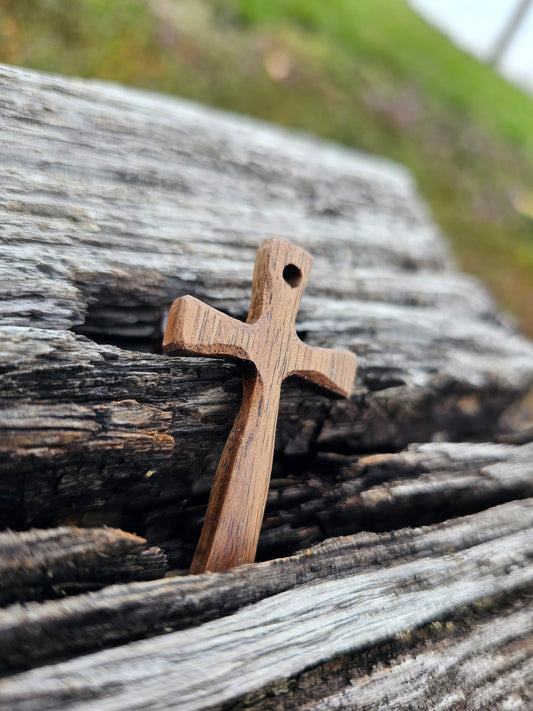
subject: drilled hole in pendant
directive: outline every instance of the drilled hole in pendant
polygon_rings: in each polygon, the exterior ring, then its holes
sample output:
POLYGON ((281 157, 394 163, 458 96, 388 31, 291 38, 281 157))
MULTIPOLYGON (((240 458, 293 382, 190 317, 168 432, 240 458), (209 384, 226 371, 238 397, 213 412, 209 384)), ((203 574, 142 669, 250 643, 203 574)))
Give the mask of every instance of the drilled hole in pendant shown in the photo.
POLYGON ((300 283, 302 279, 302 272, 298 267, 293 264, 289 264, 284 267, 283 273, 283 277, 286 282, 293 288, 297 287, 300 283))

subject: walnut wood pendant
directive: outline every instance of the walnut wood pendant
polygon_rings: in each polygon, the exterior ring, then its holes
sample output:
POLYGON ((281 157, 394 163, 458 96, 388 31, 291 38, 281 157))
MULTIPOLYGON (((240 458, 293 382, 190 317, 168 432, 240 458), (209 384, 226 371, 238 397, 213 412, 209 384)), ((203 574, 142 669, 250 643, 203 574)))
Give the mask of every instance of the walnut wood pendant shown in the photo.
POLYGON ((352 352, 311 347, 300 341, 295 330, 295 321, 301 298, 307 282, 313 259, 307 252, 283 239, 274 238, 264 242, 258 250, 253 280, 251 304, 246 323, 224 314, 190 296, 181 297, 174 302, 170 311, 162 348, 169 355, 192 355, 239 360, 243 365, 243 401, 224 449, 215 475, 203 528, 191 568, 191 574, 219 570, 254 561, 269 485, 273 457, 281 384, 289 375, 297 375, 339 396, 348 397, 355 379, 356 357, 352 352))

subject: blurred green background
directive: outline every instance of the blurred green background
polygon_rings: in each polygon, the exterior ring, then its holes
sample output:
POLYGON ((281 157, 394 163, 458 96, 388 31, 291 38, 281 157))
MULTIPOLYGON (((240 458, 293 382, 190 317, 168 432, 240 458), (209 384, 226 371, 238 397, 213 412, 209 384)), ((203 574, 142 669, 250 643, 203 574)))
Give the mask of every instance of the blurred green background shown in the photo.
POLYGON ((402 0, 225 0, 0 0, 0 62, 67 74, 102 78, 180 95, 302 129, 339 142, 401 161, 411 169, 435 218, 452 245, 460 267, 481 277, 504 309, 515 315, 522 330, 533 337, 533 99, 498 76, 492 69, 463 52, 414 13, 402 0))

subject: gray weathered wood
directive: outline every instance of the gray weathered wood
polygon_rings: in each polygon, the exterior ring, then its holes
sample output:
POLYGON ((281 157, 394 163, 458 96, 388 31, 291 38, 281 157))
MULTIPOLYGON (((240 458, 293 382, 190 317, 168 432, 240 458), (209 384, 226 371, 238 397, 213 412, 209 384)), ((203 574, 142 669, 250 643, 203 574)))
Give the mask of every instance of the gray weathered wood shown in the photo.
POLYGON ((437 569, 444 552, 454 551, 458 554, 480 545, 496 545, 500 536, 507 541, 526 530, 533 517, 532 502, 513 502, 475 515, 420 529, 403 529, 390 533, 375 534, 363 533, 348 537, 332 539, 295 556, 238 568, 219 575, 173 577, 157 581, 110 586, 101 591, 63 600, 12 606, 0 611, 0 667, 1 671, 29 667, 60 657, 66 657, 138 638, 190 627, 233 612, 247 605, 288 590, 329 579, 339 579, 359 572, 372 572, 377 575, 387 566, 391 571, 407 561, 432 560, 437 569), (33 641, 28 649, 28 638, 33 641))
POLYGON ((533 615, 520 601, 509 607, 500 605, 493 614, 481 622, 478 615, 461 613, 456 617, 433 623, 418 631, 411 630, 399 636, 395 642, 358 654, 344 655, 291 679, 246 695, 240 703, 247 709, 300 709, 304 711, 321 711, 352 708, 369 711, 374 709, 432 711, 436 709, 467 709, 471 711, 506 711, 510 708, 530 708, 533 698, 533 615), (398 656, 399 642, 409 649, 398 656))
POLYGON ((77 529, 70 526, 56 529, 42 530, 38 529, 20 533, 8 531, 0 533, 0 606, 11 602, 63 595, 101 587, 112 582, 135 580, 147 580, 162 577, 167 567, 165 555, 159 548, 149 547, 144 539, 126 532, 107 528, 95 529, 77 529))
POLYGON ((398 166, 249 120, 180 101, 104 84, 62 79, 2 66, 0 70, 0 160, 2 167, 0 198, 0 307, 2 334, 0 342, 0 519, 10 527, 112 524, 166 543, 172 565, 187 566, 196 532, 197 506, 203 511, 211 477, 240 398, 240 380, 236 366, 165 359, 162 355, 130 349, 153 350, 168 305, 187 292, 237 317, 247 313, 255 249, 264 238, 277 234, 310 250, 317 257, 296 327, 307 343, 353 349, 359 356, 359 376, 350 402, 332 404, 294 383, 283 392, 277 442, 277 477, 304 472, 299 460, 319 450, 354 453, 398 450, 417 440, 520 438, 520 428, 505 414, 533 381, 533 347, 499 320, 484 289, 451 267, 443 243, 422 206, 408 174, 398 166))
MULTIPOLYGON (((486 540, 490 519, 483 513, 479 522, 466 528, 485 538, 457 550, 437 531, 410 532, 412 544, 421 543, 426 555, 409 560, 377 561, 370 568, 338 577, 330 576, 297 586, 244 607, 233 614, 189 629, 173 632, 16 675, 0 683, 0 703, 13 710, 79 709, 124 710, 159 708, 197 709, 228 701, 280 679, 286 678, 333 656, 390 639, 410 629, 451 614, 463 606, 488 597, 495 597, 533 584, 533 567, 529 562, 533 552, 533 501, 510 505, 507 515, 515 521, 515 531, 504 535, 496 528, 496 537, 486 540), (428 548, 427 534, 433 538, 433 548, 428 548)), ((357 540, 341 541, 341 547, 348 545, 357 556, 357 540)), ((457 540, 457 532, 450 528, 451 539, 457 540)), ((222 579, 225 573, 204 576, 222 579)), ((531 624, 523 632, 531 638, 531 624)))
MULTIPOLYGON (((303 705, 380 707, 382 691, 390 707, 526 708, 529 667, 531 561, 532 429, 518 404, 533 382, 533 346, 514 332, 476 281, 456 272, 407 172, 398 166, 276 128, 181 101, 104 84, 48 76, 0 66, 0 526, 113 525, 163 546, 173 568, 187 566, 194 549, 217 459, 240 400, 240 376, 234 365, 165 358, 158 349, 165 312, 176 297, 189 293, 238 318, 247 314, 255 249, 265 237, 280 236, 300 245, 317 257, 296 326, 306 344, 353 349, 359 357, 359 375, 350 401, 332 403, 292 382, 283 391, 272 484, 260 545, 262 558, 302 553, 217 575, 126 583, 59 599, 10 605, 0 611, 0 668, 0 706, 16 709, 206 708, 239 702, 255 708, 297 708, 303 705), (346 685, 351 673, 361 694, 346 685), (444 681, 457 678, 455 691, 444 681)), ((61 531, 61 537, 93 537, 79 556, 68 542, 65 561, 84 586, 95 584, 88 555, 108 533, 61 531)), ((27 557, 6 568, 21 578, 36 572, 42 542, 50 533, 12 533, 13 542, 31 542, 27 557)), ((129 548, 117 548, 115 582, 129 566, 129 548)), ((68 581, 55 590, 41 585, 39 597, 81 591, 68 581)), ((65 569, 56 554, 46 557, 40 571, 65 569)), ((160 553, 152 550, 157 574, 162 574, 160 553)))
POLYGON ((337 709, 356 708, 362 711, 379 708, 383 701, 383 689, 386 684, 388 698, 393 699, 387 706, 390 710, 416 707, 420 710, 442 708, 466 708, 472 711, 497 710, 505 711, 510 708, 529 708, 533 700, 533 616, 529 609, 480 625, 472 630, 467 638, 459 641, 453 638, 433 649, 414 655, 407 655, 388 668, 377 671, 368 678, 355 679, 349 687, 337 694, 301 707, 309 711, 323 711, 337 709))

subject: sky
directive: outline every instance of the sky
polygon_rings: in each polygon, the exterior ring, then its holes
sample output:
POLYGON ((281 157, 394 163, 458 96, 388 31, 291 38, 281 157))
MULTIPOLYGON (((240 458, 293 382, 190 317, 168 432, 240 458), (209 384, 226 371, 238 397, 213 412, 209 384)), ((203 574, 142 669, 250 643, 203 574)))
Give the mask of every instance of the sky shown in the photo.
MULTIPOLYGON (((458 45, 482 59, 486 60, 513 12, 521 0, 408 0, 409 4, 428 20, 451 38, 458 45)), ((511 80, 523 86, 533 93, 533 2, 532 2, 521 27, 515 36, 502 60, 500 71, 511 80)))

